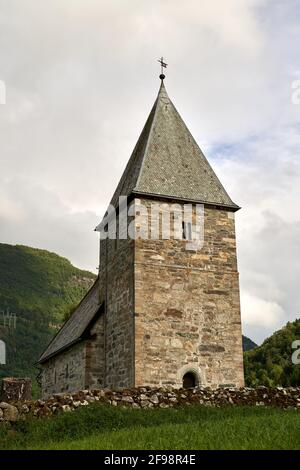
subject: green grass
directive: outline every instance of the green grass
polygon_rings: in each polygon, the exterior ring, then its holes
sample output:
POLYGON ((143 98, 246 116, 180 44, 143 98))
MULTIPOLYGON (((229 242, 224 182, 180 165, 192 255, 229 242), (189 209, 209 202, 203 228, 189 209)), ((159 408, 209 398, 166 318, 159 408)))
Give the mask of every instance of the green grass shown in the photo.
POLYGON ((96 404, 71 412, 44 419, 31 419, 17 423, 13 426, 0 426, 0 449, 7 449, 116 449, 176 449, 300 449, 300 416, 298 411, 292 410, 284 411, 279 409, 258 407, 212 408, 197 406, 174 409, 134 410, 96 404))

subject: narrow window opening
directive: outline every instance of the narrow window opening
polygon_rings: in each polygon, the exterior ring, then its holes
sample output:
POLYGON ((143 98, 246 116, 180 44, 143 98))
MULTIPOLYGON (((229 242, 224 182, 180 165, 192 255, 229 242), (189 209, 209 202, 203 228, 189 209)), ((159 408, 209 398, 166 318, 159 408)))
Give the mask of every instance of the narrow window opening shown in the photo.
POLYGON ((192 224, 189 222, 182 222, 182 237, 184 240, 188 240, 191 241, 192 239, 192 224))

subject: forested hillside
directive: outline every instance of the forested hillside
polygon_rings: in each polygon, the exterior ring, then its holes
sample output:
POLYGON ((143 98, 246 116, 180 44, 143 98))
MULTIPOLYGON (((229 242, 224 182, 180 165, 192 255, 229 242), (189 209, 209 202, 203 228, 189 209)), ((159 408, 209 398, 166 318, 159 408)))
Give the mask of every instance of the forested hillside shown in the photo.
POLYGON ((66 312, 79 302, 94 281, 95 275, 87 271, 83 271, 74 267, 68 260, 48 251, 31 248, 24 246, 0 244, 0 339, 5 340, 7 351, 6 365, 0 365, 0 378, 4 376, 28 376, 35 378, 37 374, 35 364, 41 352, 46 346, 61 323, 66 312))
MULTIPOLYGON (((262 345, 244 354, 245 376, 246 384, 249 386, 263 385, 268 386, 293 386, 300 385, 300 364, 294 364, 292 361, 292 355, 297 350, 292 348, 292 343, 297 340, 300 340, 300 318, 292 322, 290 322, 280 330, 276 332, 270 337, 264 341, 262 345)), ((300 358, 300 354, 297 356, 300 358)))

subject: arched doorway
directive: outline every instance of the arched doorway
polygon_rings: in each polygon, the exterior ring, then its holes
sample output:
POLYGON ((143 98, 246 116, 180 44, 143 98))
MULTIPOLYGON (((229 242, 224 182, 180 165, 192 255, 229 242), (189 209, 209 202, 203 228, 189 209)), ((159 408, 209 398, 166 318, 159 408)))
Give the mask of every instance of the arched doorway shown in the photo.
POLYGON ((187 389, 196 387, 197 386, 197 382, 195 374, 192 372, 188 372, 184 374, 183 379, 183 388, 187 389))
POLYGON ((179 388, 190 388, 202 386, 206 386, 206 380, 204 371, 196 364, 194 363, 189 363, 184 365, 178 370, 177 375, 177 381, 176 386, 179 388))

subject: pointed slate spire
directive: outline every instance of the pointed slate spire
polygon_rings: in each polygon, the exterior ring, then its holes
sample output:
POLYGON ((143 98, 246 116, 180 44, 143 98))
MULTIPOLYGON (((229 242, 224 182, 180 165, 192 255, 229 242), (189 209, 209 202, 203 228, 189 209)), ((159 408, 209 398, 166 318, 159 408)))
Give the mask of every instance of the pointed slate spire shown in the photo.
POLYGON ((139 196, 145 195, 224 206, 235 210, 239 208, 230 198, 199 147, 192 136, 167 94, 162 75, 161 84, 157 98, 113 197, 111 202, 114 206, 118 206, 118 199, 120 195, 130 196, 132 194, 139 196))

